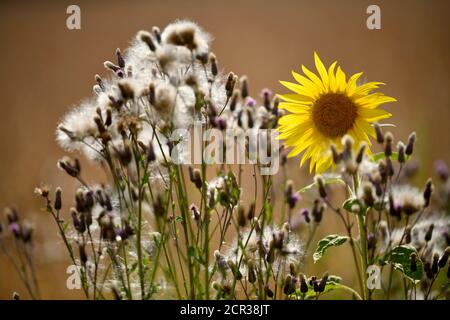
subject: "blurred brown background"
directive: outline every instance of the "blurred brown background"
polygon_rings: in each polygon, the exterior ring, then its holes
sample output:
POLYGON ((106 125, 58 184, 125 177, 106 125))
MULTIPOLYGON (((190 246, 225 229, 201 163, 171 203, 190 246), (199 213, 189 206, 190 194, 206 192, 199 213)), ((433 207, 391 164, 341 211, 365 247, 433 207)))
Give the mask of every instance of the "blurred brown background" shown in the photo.
MULTIPOLYGON (((33 193, 34 188, 44 182, 53 187, 62 186, 68 194, 76 185, 56 168, 56 162, 64 153, 55 143, 54 134, 57 123, 71 105, 90 95, 95 73, 106 74, 102 62, 114 58, 115 47, 125 48, 137 31, 157 25, 162 28, 176 18, 192 18, 214 35, 213 49, 223 70, 249 75, 252 95, 257 96, 260 89, 268 87, 279 93, 282 88, 278 83, 279 79, 289 80, 291 69, 299 70, 302 64, 313 67, 313 53, 316 49, 327 65, 337 59, 347 73, 364 71, 367 80, 383 81, 388 84, 382 91, 397 98, 399 102, 386 106, 394 115, 391 122, 398 126, 392 130, 398 139, 406 139, 410 131, 417 131, 422 170, 417 182, 421 182, 431 173, 434 160, 440 158, 449 162, 450 76, 450 19, 450 1, 403 0, 399 1, 296 1, 292 0, 264 1, 260 0, 244 1, 77 1, 2 1, 0 5, 0 90, 1 94, 0 157, 0 207, 15 204, 37 227, 36 251, 39 277, 43 297, 50 299, 69 299, 81 297, 81 292, 67 290, 65 284, 68 261, 52 220, 39 209, 43 204, 33 193), (371 3, 381 6, 382 30, 368 30, 366 26, 366 9, 371 3), (66 7, 75 3, 81 7, 81 30, 67 30, 66 25, 66 7)), ((18 277, 0 253, 0 299, 9 299, 13 291, 21 292, 27 297, 18 277)), ((348 252, 340 248, 319 266, 318 272, 327 269, 327 263, 333 263, 333 273, 341 275, 347 283, 352 284, 354 280, 344 258, 338 266, 332 259, 348 252)), ((305 178, 293 162, 291 172, 298 185, 309 183, 310 176, 305 178)))

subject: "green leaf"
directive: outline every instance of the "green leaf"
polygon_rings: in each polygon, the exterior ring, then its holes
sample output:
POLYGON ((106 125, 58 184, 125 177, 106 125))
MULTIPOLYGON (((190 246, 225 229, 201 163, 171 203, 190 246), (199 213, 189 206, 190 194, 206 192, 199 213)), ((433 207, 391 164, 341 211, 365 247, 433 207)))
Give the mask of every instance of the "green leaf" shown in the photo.
POLYGON ((347 211, 351 213, 354 213, 354 210, 352 210, 353 206, 359 206, 360 210, 360 213, 365 213, 365 207, 361 201, 359 199, 355 198, 349 198, 343 203, 342 207, 347 211))
MULTIPOLYGON (((325 185, 334 184, 339 184, 346 185, 345 181, 344 181, 339 177, 324 177, 324 181, 325 185)), ((314 182, 298 190, 299 193, 303 193, 311 189, 317 185, 316 182, 314 182)))
POLYGON ((414 247, 406 245, 401 245, 393 248, 383 261, 380 263, 385 264, 391 264, 394 268, 402 273, 406 278, 415 283, 419 282, 422 278, 423 274, 423 264, 419 257, 417 251, 414 247), (415 253, 417 256, 417 269, 414 273, 411 269, 411 257, 410 259, 412 253, 415 253))
POLYGON ((317 248, 313 256, 314 263, 315 263, 323 257, 323 255, 328 248, 334 246, 339 246, 345 243, 349 238, 350 237, 337 235, 333 234, 335 235, 329 235, 319 241, 318 244, 317 248))

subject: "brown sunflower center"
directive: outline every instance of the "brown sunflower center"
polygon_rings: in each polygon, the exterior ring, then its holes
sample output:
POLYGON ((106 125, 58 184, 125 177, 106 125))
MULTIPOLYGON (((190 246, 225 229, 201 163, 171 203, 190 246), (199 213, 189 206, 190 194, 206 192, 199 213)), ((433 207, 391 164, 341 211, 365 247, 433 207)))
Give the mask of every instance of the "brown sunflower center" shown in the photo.
POLYGON ((347 96, 335 93, 328 93, 321 96, 314 104, 312 114, 314 123, 320 131, 323 134, 331 138, 341 137, 347 133, 352 127, 357 116, 357 107, 347 96))

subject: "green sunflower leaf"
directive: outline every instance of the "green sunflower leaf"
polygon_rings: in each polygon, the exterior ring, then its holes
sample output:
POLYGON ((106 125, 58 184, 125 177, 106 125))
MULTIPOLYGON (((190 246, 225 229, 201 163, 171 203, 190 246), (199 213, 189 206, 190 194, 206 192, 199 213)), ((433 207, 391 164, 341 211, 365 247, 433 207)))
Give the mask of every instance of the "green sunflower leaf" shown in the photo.
POLYGON ((338 246, 339 246, 345 243, 349 238, 348 236, 342 236, 334 234, 333 235, 329 235, 322 239, 318 242, 317 248, 313 256, 314 263, 315 263, 320 260, 323 256, 325 252, 329 247, 338 246))

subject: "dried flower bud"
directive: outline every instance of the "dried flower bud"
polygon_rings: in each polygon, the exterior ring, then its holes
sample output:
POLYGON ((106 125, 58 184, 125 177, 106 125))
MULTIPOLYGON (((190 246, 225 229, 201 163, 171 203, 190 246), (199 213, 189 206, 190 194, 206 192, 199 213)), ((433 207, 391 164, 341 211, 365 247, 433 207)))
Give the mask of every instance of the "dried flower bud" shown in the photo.
POLYGON ((327 196, 326 190, 325 187, 325 182, 322 176, 320 175, 316 175, 315 177, 315 181, 317 185, 320 197, 322 198, 326 198, 327 196))
POLYGON ((434 224, 431 224, 428 229, 425 235, 425 241, 428 242, 432 239, 433 232, 434 228, 434 224))
POLYGON ((364 202, 367 207, 373 207, 375 200, 373 196, 373 188, 371 184, 369 183, 365 183, 363 186, 363 195, 362 197, 364 202))
POLYGON ((62 189, 58 187, 56 190, 55 194, 54 207, 55 210, 58 211, 61 209, 62 205, 62 196, 61 198, 62 193, 62 189))
POLYGON ((231 98, 230 105, 230 111, 234 111, 236 108, 237 103, 239 98, 240 92, 241 91, 235 90, 234 91, 231 98))
POLYGON ((79 168, 75 165, 70 164, 68 160, 64 159, 58 161, 58 167, 63 170, 69 175, 76 178, 77 177, 79 176, 80 172, 79 168))
POLYGON ((393 137, 392 133, 388 132, 387 131, 385 138, 385 147, 384 152, 386 157, 388 157, 392 156, 392 149, 393 137))
POLYGON ((376 139, 379 144, 383 144, 385 140, 385 138, 380 126, 378 123, 375 123, 374 126, 375 127, 376 139))
POLYGON ((414 132, 409 135, 409 136, 407 145, 405 150, 405 154, 408 156, 411 156, 413 152, 414 148, 414 144, 416 139, 416 133, 414 132))
POLYGON ((438 267, 439 261, 439 254, 435 253, 433 256, 432 262, 431 271, 433 274, 433 275, 437 275, 439 271, 439 265, 438 267))
POLYGON ((293 279, 291 275, 287 275, 285 279, 284 284, 283 290, 284 294, 289 295, 295 292, 295 286, 293 283, 293 279))
POLYGON ((448 259, 450 255, 450 247, 447 247, 444 252, 440 259, 439 260, 438 265, 440 269, 444 268, 447 263, 448 259))
POLYGON ((431 197, 434 187, 431 179, 428 179, 427 181, 423 195, 425 203, 424 204, 424 208, 428 207, 430 203, 431 197))
POLYGON ((147 45, 152 52, 153 52, 156 50, 156 46, 155 46, 150 33, 146 31, 139 31, 137 37, 138 39, 147 44, 147 45))
POLYGON ((107 69, 112 70, 110 71, 116 72, 120 70, 120 67, 116 65, 110 61, 105 61, 104 63, 104 67, 107 69))
POLYGON ((209 55, 209 60, 211 64, 211 73, 214 77, 218 75, 218 70, 217 59, 214 53, 211 52, 209 55))
POLYGON ((402 141, 398 142, 397 146, 398 158, 398 162, 401 164, 405 163, 406 160, 405 155, 405 147, 403 143, 404 142, 400 142, 402 141))
POLYGON ((240 80, 241 86, 241 97, 244 99, 249 96, 248 79, 246 76, 242 76, 240 80))
POLYGON ((342 159, 345 161, 352 159, 352 149, 354 142, 353 138, 349 135, 345 135, 342 139, 342 144, 344 147, 344 149, 342 155, 342 159))
POLYGON ((326 273, 324 273, 321 280, 318 285, 318 292, 320 292, 320 293, 324 291, 326 286, 326 284, 328 280, 329 275, 326 271, 326 273))
POLYGON ((272 298, 274 297, 274 293, 266 283, 264 286, 264 291, 267 297, 272 298))
POLYGON ((85 249, 85 245, 83 244, 79 244, 79 252, 80 260, 82 264, 82 265, 86 265, 87 259, 88 261, 87 255, 85 249))
POLYGON ((311 219, 309 215, 309 210, 305 208, 303 208, 300 212, 303 217, 304 217, 305 221, 305 222, 309 224, 311 221, 311 219))
POLYGON ((116 50, 116 53, 117 63, 120 68, 124 68, 125 66, 125 60, 124 60, 120 50, 118 47, 116 50))
POLYGON ((342 158, 342 155, 339 153, 338 152, 335 145, 333 144, 332 143, 331 148, 333 162, 337 165, 339 164, 342 158))
POLYGON ((300 292, 304 294, 306 294, 308 291, 309 290, 308 285, 306 281, 306 278, 304 274, 300 274, 300 292))
POLYGON ((323 214, 325 208, 323 204, 317 199, 314 202, 313 210, 312 211, 312 215, 315 223, 319 224, 321 222, 323 214))
POLYGON ((247 218, 250 222, 255 216, 255 204, 253 201, 250 205, 247 215, 247 218))
POLYGON ((16 292, 13 292, 12 297, 13 300, 21 300, 20 294, 16 292))
POLYGON ((359 164, 362 162, 365 152, 367 145, 365 142, 361 143, 361 144, 356 157, 356 163, 359 164))
POLYGON ((159 27, 155 26, 152 27, 152 32, 158 43, 161 43, 161 33, 159 27))

